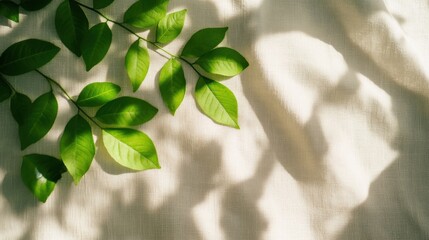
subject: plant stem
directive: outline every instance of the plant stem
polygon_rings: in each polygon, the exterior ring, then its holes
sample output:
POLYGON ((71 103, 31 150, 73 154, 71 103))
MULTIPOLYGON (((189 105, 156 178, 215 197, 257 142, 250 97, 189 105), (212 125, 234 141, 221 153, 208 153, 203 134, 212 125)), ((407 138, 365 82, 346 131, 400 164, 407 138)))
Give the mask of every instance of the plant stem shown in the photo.
POLYGON ((52 84, 59 88, 64 95, 65 95, 66 99, 73 103, 74 106, 78 109, 78 113, 82 113, 86 118, 92 122, 101 129, 103 129, 103 127, 98 124, 95 120, 78 105, 76 101, 74 101, 63 87, 56 81, 46 75, 40 71, 36 69, 35 71, 47 80, 51 87, 52 90, 52 84))
POLYGON ((2 77, 2 78, 4 81, 12 91, 13 93, 13 95, 17 92, 15 88, 8 82, 6 78, 2 77))

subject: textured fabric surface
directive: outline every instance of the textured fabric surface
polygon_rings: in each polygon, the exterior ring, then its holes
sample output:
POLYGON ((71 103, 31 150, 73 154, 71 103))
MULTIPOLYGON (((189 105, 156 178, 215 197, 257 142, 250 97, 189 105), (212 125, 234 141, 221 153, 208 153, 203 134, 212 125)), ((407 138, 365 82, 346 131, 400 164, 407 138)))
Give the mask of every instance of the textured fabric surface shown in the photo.
MULTIPOLYGON (((76 110, 57 94, 62 109, 51 133, 40 142, 20 152, 17 128, 9 112, 7 101, 0 104, 0 133, 2 140, 0 146, 0 239, 143 239, 272 240, 295 239, 361 240, 429 239, 429 135, 428 115, 429 82, 429 2, 425 0, 171 0, 170 10, 188 8, 186 27, 178 39, 165 48, 176 53, 196 30, 207 27, 230 26, 225 44, 238 50, 250 61, 250 67, 240 76, 223 82, 237 95, 241 130, 216 125, 198 110, 192 96, 197 76, 185 68, 188 88, 185 100, 174 117, 169 114, 158 92, 157 75, 166 59, 151 51, 152 64, 147 78, 138 92, 132 94, 123 65, 124 56, 128 47, 136 38, 113 25, 113 44, 105 60, 89 72, 85 72, 83 63, 62 46, 56 35, 53 21, 56 8, 61 1, 55 0, 45 10, 21 14, 22 22, 9 28, 4 20, 0 27, 1 51, 14 42, 30 37, 49 40, 62 47, 62 52, 42 70, 58 81, 75 97, 86 83, 94 81, 110 81, 122 85, 125 94, 143 98, 161 109, 154 120, 140 127, 155 141, 162 169, 135 173, 115 164, 97 139, 98 152, 90 170, 77 187, 69 176, 64 177, 46 204, 39 204, 21 182, 19 172, 22 155, 36 152, 58 156, 58 140, 64 126, 76 110)), ((30 73, 22 76, 9 78, 14 86, 34 99, 49 88, 38 75, 30 73)), ((133 1, 118 0, 103 13, 120 20, 124 11, 133 1)), ((91 23, 98 22, 97 17, 88 12, 91 23)))

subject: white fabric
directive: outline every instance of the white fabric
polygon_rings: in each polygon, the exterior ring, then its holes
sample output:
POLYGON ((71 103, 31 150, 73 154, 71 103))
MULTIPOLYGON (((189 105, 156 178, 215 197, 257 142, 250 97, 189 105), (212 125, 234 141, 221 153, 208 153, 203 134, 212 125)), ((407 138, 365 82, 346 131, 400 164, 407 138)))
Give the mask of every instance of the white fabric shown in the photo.
MULTIPOLYGON (((122 65, 125 52, 135 38, 113 25, 113 43, 106 60, 86 74, 83 63, 62 46, 56 35, 53 22, 55 10, 60 1, 56 0, 40 12, 21 14, 22 22, 10 28, 0 26, 1 50, 19 40, 32 37, 49 40, 62 47, 62 51, 43 71, 58 81, 75 97, 86 83, 94 81, 112 81, 123 86, 123 93, 146 99, 161 109, 154 120, 140 127, 155 141, 162 169, 135 173, 119 166, 108 156, 101 142, 97 141, 98 152, 89 172, 78 186, 74 186, 70 177, 64 176, 46 204, 38 204, 21 182, 19 175, 21 155, 38 152, 58 156, 58 139, 65 124, 76 110, 58 94, 61 110, 52 132, 39 143, 21 153, 19 146, 17 128, 10 115, 7 101, 0 104, 1 119, 0 134, 3 139, 0 145, 1 212, 0 239, 203 239, 212 240, 265 239, 269 240, 356 239, 429 239, 429 146, 428 103, 429 91, 429 8, 427 0, 192 0, 171 0, 170 10, 189 8, 186 26, 179 39, 165 48, 177 53, 194 31, 206 27, 229 26, 228 37, 223 44, 239 50, 250 62, 250 67, 240 76, 224 82, 238 97, 240 130, 218 126, 198 111, 192 96, 196 78, 191 69, 186 69, 188 88, 186 98, 174 117, 169 114, 158 93, 156 80, 158 71, 166 60, 155 52, 151 53, 152 64, 147 78, 138 92, 133 94, 122 65)), ((49 88, 35 73, 22 76, 9 78, 16 87, 34 98, 49 88)), ((103 11, 113 18, 121 19, 123 11, 134 1, 122 0, 103 11)), ((88 12, 92 23, 97 22, 97 17, 88 12)))

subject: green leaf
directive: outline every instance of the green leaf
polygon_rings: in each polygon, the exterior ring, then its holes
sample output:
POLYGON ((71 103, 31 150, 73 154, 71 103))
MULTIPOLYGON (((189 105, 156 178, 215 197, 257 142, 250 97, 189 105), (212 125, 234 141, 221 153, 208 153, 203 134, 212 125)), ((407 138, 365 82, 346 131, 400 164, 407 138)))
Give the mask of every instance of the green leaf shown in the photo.
POLYGON ((206 28, 198 31, 194 34, 192 36, 188 41, 184 47, 181 54, 184 57, 197 58, 208 52, 213 49, 220 44, 223 40, 228 29, 227 26, 223 28, 206 28))
POLYGON ((115 161, 128 168, 136 170, 158 169, 160 168, 155 147, 151 139, 145 134, 139 131, 132 129, 106 129, 102 132, 104 144, 108 152, 115 161))
POLYGON ((220 47, 213 50, 205 54, 198 59, 196 63, 198 65, 206 71, 206 72, 218 75, 230 77, 237 75, 243 71, 243 70, 249 66, 249 65, 245 58, 239 53, 233 49, 224 47, 220 47))
POLYGON ((121 90, 120 86, 109 82, 96 82, 88 85, 82 90, 78 97, 77 102, 78 105, 84 107, 95 107, 100 106, 116 98, 118 94, 121 90))
POLYGON ((185 9, 180 11, 171 13, 167 15, 159 21, 157 29, 157 37, 156 35, 157 42, 165 44, 170 42, 174 40, 181 32, 183 28, 186 16, 187 10, 185 9))
POLYGON ((0 72, 9 75, 18 75, 26 73, 34 70, 48 63, 61 49, 51 43, 42 40, 34 39, 28 39, 13 44, 6 49, 0 57, 0 72))
POLYGON ((102 60, 107 53, 110 47, 112 39, 112 33, 107 23, 99 23, 91 28, 88 32, 84 39, 82 43, 82 53, 84 61, 86 66, 86 70, 88 71, 102 60))
POLYGON ((54 189, 57 181, 61 178, 62 173, 66 172, 63 162, 53 157, 44 155, 34 154, 23 156, 23 161, 21 167, 21 177, 23 182, 37 198, 40 202, 45 202, 54 189))
POLYGON ((21 0, 20 6, 24 9, 28 11, 36 11, 41 9, 48 5, 52 0, 21 0))
POLYGON ((132 5, 128 8, 124 15, 124 22, 133 26, 139 28, 145 29, 156 25, 166 14, 168 4, 169 0, 146 0, 144 1, 138 1, 132 5))
POLYGON ((56 11, 55 20, 55 25, 56 31, 60 39, 65 46, 78 57, 82 56, 81 49, 81 45, 84 37, 87 33, 89 28, 88 20, 85 14, 79 5, 74 1, 64 0, 58 7, 56 11))
POLYGON ((75 184, 79 184, 78 183, 88 170, 91 164, 95 154, 95 147, 92 135, 91 127, 87 121, 78 114, 75 116, 67 123, 60 141, 60 150, 61 156, 68 171, 74 180, 75 184))
POLYGON ((20 127, 24 122, 25 117, 26 118, 29 113, 32 104, 31 99, 27 96, 18 92, 17 92, 11 97, 10 107, 12 115, 20 127))
POLYGON ((147 74, 150 64, 150 58, 147 49, 143 46, 143 42, 141 40, 137 40, 129 48, 125 58, 125 66, 133 88, 133 92, 137 91, 141 84, 144 80, 147 74))
POLYGON ((10 97, 12 93, 12 91, 8 84, 7 85, 6 81, 2 75, 0 75, 0 102, 2 102, 10 97))
POLYGON ((174 115, 177 109, 183 100, 185 95, 186 89, 186 82, 183 69, 181 64, 178 60, 173 58, 166 63, 161 70, 159 78, 159 86, 162 98, 167 107, 169 108, 170 112, 174 115))
POLYGON ((113 0, 93 0, 93 7, 96 9, 100 9, 104 8, 108 6, 115 1, 113 0))
POLYGON ((0 1, 0 15, 5 17, 15 22, 19 22, 19 5, 11 1, 5 0, 7 1, 0 1))
POLYGON ((196 101, 202 112, 212 119, 214 121, 220 124, 236 128, 239 129, 238 120, 238 112, 237 101, 234 95, 228 88, 221 84, 215 81, 202 77, 200 77, 197 83, 195 90, 195 95, 196 101))
POLYGON ((120 127, 140 125, 152 119, 157 113, 158 109, 153 106, 147 102, 143 100, 137 98, 127 97, 121 97, 107 103, 98 110, 95 117, 101 122, 105 124, 112 125, 120 127))
POLYGON ((46 135, 51 128, 56 118, 58 109, 58 104, 55 97, 52 92, 48 92, 37 98, 31 105, 30 109, 23 122, 19 129, 19 135, 21 143, 21 150, 23 150, 32 144, 38 141, 46 135))

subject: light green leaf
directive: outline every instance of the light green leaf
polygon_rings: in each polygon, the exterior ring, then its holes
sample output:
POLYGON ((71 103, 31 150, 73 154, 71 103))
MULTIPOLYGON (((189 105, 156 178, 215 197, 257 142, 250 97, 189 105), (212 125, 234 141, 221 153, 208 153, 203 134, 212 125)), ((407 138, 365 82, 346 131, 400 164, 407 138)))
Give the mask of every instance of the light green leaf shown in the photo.
POLYGON ((52 0, 21 0, 20 6, 24 9, 28 11, 36 11, 41 9, 48 5, 52 0))
POLYGON ((155 147, 151 139, 145 134, 139 131, 132 129, 106 129, 102 131, 103 138, 103 142, 108 152, 113 159, 121 165, 131 169, 136 170, 158 169, 160 168, 155 147))
POLYGON ((21 167, 21 178, 23 182, 37 198, 40 202, 45 202, 54 189, 57 181, 61 178, 62 173, 66 171, 64 164, 59 160, 53 157, 44 155, 34 154, 23 156, 23 161, 21 167))
POLYGON ((100 106, 116 98, 118 94, 121 90, 120 86, 109 82, 96 82, 88 85, 82 90, 78 97, 77 102, 78 105, 84 107, 93 107, 100 106))
POLYGON ((186 89, 186 82, 183 69, 181 64, 178 60, 173 58, 166 63, 161 70, 159 78, 159 86, 162 98, 164 102, 169 109, 172 114, 174 115, 177 109, 183 100, 185 95, 186 89))
POLYGON ((107 53, 110 47, 112 39, 112 33, 107 23, 100 23, 90 28, 82 43, 82 53, 84 61, 86 66, 86 70, 88 71, 102 60, 107 53))
POLYGON ((147 74, 150 64, 150 58, 147 49, 143 46, 143 42, 141 40, 137 40, 129 48, 125 58, 125 66, 133 88, 133 92, 137 91, 141 84, 144 80, 147 74))
POLYGON ((74 1, 64 0, 58 7, 56 11, 55 20, 55 25, 56 31, 60 39, 67 48, 77 56, 79 57, 82 55, 81 50, 81 45, 84 37, 87 33, 89 28, 88 20, 85 14, 79 5, 74 1))
POLYGON ((19 22, 19 5, 11 1, 5 0, 7 1, 0 1, 0 16, 3 16, 15 22, 19 22))
POLYGON ((198 31, 194 34, 192 36, 188 41, 184 47, 181 54, 184 57, 197 58, 208 52, 220 44, 223 40, 228 29, 227 26, 223 28, 206 28, 198 31))
POLYGON ((169 0, 146 0, 144 1, 138 1, 132 5, 127 10, 124 15, 124 22, 133 26, 139 28, 145 29, 156 25, 166 14, 168 4, 169 0))
POLYGON ((66 167, 68 171, 74 180, 75 184, 78 184, 80 180, 85 174, 88 170, 91 164, 95 154, 95 147, 92 134, 91 127, 87 121, 78 114, 75 116, 67 123, 60 141, 60 153, 66 167))
POLYGON ((237 75, 243 71, 243 70, 249 66, 249 65, 245 58, 239 53, 233 49, 224 47, 220 47, 213 50, 205 54, 198 59, 196 63, 198 65, 206 71, 206 72, 218 75, 230 77, 237 75))
POLYGON ((100 9, 104 8, 108 6, 115 1, 113 0, 93 0, 93 7, 96 9, 100 9))
POLYGON ((157 29, 157 42, 165 44, 170 42, 174 40, 181 32, 183 28, 186 16, 187 10, 185 9, 180 11, 171 13, 167 15, 159 21, 157 29))
POLYGON ((31 99, 27 96, 18 92, 17 92, 11 97, 10 107, 12 115, 20 127, 24 122, 24 120, 29 113, 32 104, 31 99))
POLYGON ((31 105, 30 109, 23 122, 19 129, 19 135, 21 143, 21 150, 23 150, 32 144, 38 141, 46 135, 51 128, 56 118, 58 109, 58 104, 55 97, 51 91, 37 98, 31 105))
POLYGON ((120 127, 133 126, 142 124, 152 119, 157 113, 158 109, 153 106, 147 102, 143 100, 137 98, 127 97, 121 97, 107 103, 98 110, 95 117, 101 122, 105 124, 112 125, 120 127))
POLYGON ((214 121, 220 124, 236 128, 239 129, 238 120, 238 112, 237 101, 234 95, 228 88, 221 84, 215 81, 202 77, 200 77, 197 83, 195 90, 195 95, 196 101, 202 112, 212 119, 214 121))
POLYGON ((28 39, 13 44, 4 51, 0 57, 0 72, 9 75, 18 75, 26 73, 34 70, 44 65, 50 61, 61 49, 51 43, 42 40, 34 39, 28 39))
POLYGON ((12 93, 12 91, 11 89, 6 82, 6 81, 2 75, 0 75, 0 102, 2 102, 10 97, 12 93))

